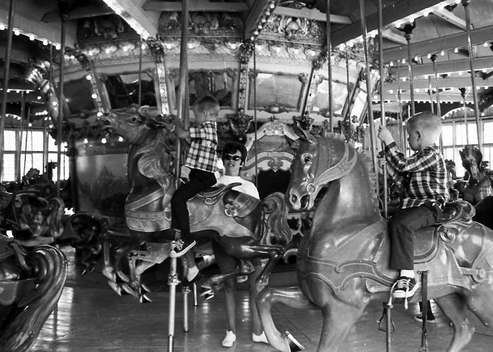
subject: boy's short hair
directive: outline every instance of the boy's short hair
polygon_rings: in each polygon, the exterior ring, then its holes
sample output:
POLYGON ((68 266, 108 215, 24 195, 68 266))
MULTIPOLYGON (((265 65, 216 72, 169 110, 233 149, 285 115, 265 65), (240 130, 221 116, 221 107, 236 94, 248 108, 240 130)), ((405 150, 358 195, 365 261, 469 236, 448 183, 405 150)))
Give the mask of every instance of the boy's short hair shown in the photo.
POLYGON ((195 104, 193 109, 195 114, 199 114, 201 113, 208 112, 216 115, 219 113, 220 107, 219 103, 214 97, 210 96, 206 96, 202 98, 195 104))
POLYGON ((441 118, 435 115, 428 111, 414 115, 406 121, 406 125, 408 129, 416 129, 420 131, 430 142, 436 142, 440 136, 441 130, 441 118))
POLYGON ((241 155, 241 162, 244 163, 246 159, 247 155, 247 151, 245 146, 243 144, 236 142, 227 142, 224 146, 222 150, 221 157, 222 159, 227 154, 233 154, 238 151, 240 151, 241 155))

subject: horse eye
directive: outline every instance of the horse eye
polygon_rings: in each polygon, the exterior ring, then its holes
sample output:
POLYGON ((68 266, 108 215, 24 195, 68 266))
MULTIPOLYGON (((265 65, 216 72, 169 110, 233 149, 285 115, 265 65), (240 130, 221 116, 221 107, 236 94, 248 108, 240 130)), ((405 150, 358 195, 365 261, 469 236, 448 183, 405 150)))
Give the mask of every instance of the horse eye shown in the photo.
POLYGON ((308 153, 304 153, 301 157, 301 159, 304 164, 311 163, 313 158, 313 156, 312 155, 308 153))

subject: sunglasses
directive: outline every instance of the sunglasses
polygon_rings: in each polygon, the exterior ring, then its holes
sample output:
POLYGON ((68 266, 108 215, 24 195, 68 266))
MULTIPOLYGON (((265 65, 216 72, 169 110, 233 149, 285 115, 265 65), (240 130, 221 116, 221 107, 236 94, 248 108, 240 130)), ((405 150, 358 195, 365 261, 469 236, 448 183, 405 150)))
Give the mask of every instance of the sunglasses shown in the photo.
POLYGON ((241 160, 241 156, 235 155, 230 155, 228 154, 223 156, 223 160, 230 161, 237 161, 241 160))

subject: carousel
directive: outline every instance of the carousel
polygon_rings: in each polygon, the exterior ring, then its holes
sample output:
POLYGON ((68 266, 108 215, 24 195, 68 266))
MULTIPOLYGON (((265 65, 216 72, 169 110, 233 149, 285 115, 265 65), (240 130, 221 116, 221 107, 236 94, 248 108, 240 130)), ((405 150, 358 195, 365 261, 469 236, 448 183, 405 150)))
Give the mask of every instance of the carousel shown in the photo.
POLYGON ((1 0, 0 7, 1 96, 0 145, 0 352, 132 351, 314 351, 488 351, 493 341, 493 170, 493 82, 493 2, 488 0, 176 0, 1 0), (407 121, 421 114, 431 114, 441 121, 441 135, 436 147, 446 164, 448 201, 437 211, 435 223, 414 233, 414 270, 419 288, 410 299, 396 299, 393 293, 399 272, 389 268, 391 241, 386 227, 406 197, 409 174, 396 174, 384 156, 388 148, 379 140, 379 130, 388 130, 404 158, 413 155, 407 121), (199 146, 208 148, 215 180, 187 197, 190 232, 177 230, 175 196, 196 178, 197 169, 188 162, 199 146), (212 140, 203 132, 205 123, 214 127, 212 140))

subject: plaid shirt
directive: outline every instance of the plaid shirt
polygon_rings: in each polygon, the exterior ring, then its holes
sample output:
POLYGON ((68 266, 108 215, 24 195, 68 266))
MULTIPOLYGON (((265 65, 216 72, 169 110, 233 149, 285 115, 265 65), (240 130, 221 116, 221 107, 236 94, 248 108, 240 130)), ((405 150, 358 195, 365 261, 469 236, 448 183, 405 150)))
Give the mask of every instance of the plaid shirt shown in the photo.
POLYGON ((401 173, 407 174, 409 179, 409 183, 406 189, 407 193, 402 202, 401 206, 403 209, 412 207, 416 207, 427 203, 442 206, 449 198, 449 196, 447 184, 448 180, 445 162, 443 158, 436 148, 429 147, 417 152, 408 158, 398 151, 396 144, 393 142, 386 147, 386 158, 391 166, 401 173))
POLYGON ((217 169, 217 163, 218 159, 216 150, 218 144, 217 127, 216 122, 211 121, 207 121, 202 123, 199 127, 190 127, 189 131, 190 135, 191 141, 186 160, 185 165, 192 169, 197 169, 209 172, 215 172, 217 169))

